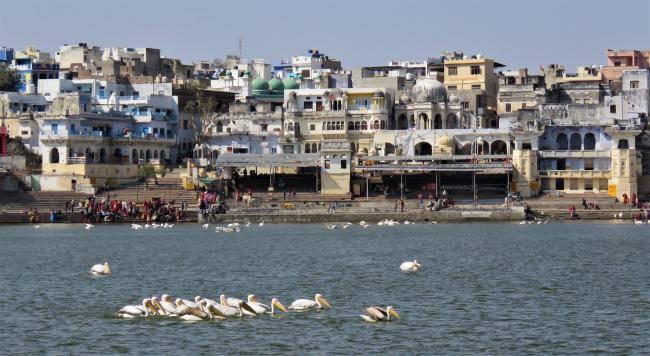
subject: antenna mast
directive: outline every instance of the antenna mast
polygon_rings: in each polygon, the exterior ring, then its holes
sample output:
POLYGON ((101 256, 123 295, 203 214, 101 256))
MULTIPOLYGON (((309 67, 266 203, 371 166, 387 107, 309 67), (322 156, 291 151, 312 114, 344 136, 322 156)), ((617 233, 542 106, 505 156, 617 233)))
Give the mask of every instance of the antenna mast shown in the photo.
POLYGON ((239 56, 240 60, 242 59, 243 45, 243 38, 240 34, 239 39, 239 56))

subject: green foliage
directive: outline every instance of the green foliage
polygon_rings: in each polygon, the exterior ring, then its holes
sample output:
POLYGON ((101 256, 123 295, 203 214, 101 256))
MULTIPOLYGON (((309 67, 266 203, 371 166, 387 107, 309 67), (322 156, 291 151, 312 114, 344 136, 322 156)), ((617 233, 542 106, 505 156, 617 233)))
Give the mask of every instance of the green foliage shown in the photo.
POLYGON ((144 179, 152 177, 154 177, 157 175, 164 176, 166 172, 164 169, 158 169, 152 165, 148 164, 144 165, 141 165, 139 168, 138 175, 140 179, 144 179))
POLYGON ((19 77, 17 72, 6 64, 0 62, 0 91, 17 91, 18 86, 19 82, 19 77))

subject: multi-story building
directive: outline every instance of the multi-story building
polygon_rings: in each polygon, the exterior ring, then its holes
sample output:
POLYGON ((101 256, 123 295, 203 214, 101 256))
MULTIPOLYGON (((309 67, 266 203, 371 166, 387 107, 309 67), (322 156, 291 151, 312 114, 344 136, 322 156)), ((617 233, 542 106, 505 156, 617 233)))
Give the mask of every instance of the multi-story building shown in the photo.
POLYGON ((602 77, 604 83, 610 83, 621 80, 624 71, 628 70, 643 69, 650 69, 650 50, 641 51, 639 50, 616 50, 606 49, 607 61, 607 65, 602 68, 602 77))
POLYGON ((461 91, 473 91, 477 93, 484 94, 486 101, 485 105, 486 109, 495 112, 497 111, 498 77, 494 70, 497 68, 504 67, 504 65, 497 62, 493 59, 484 57, 481 55, 470 56, 472 57, 467 56, 444 59, 444 84, 448 92, 458 92, 457 95, 462 96, 461 91))
POLYGON ((509 116, 516 115, 519 109, 534 108, 545 102, 546 92, 545 84, 543 75, 531 75, 526 68, 515 71, 505 71, 499 73, 499 90, 497 98, 497 114, 500 116, 509 116))

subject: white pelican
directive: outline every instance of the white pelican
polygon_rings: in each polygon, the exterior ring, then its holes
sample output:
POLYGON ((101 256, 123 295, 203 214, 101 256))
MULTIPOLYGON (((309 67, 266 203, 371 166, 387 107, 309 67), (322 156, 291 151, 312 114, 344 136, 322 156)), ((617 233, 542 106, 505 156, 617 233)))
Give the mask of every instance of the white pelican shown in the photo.
POLYGON ((417 271, 421 265, 415 260, 413 261, 409 261, 405 262, 400 265, 400 270, 404 272, 417 272, 417 271))
POLYGON ((187 300, 185 299, 181 299, 182 303, 186 305, 194 308, 198 308, 200 307, 199 305, 202 298, 200 296, 196 296, 194 299, 194 301, 187 300))
POLYGON ((94 227, 92 224, 86 224, 85 229, 89 230, 90 229, 94 227))
POLYGON ((155 307, 151 303, 151 299, 148 298, 143 300, 141 305, 129 305, 125 306, 118 311, 117 316, 125 318, 144 317, 149 316, 151 310, 151 314, 155 314, 155 307))
POLYGON ((393 317, 400 319, 400 315, 395 310, 392 306, 387 306, 385 310, 376 306, 371 306, 365 309, 366 315, 359 315, 364 321, 370 322, 391 321, 393 317))
POLYGON ((322 309, 327 308, 327 309, 331 308, 330 302, 320 294, 316 294, 314 300, 304 299, 300 299, 296 300, 290 305, 288 309, 293 310, 300 311, 304 311, 312 309, 322 309))
POLYGON ((243 301, 240 302, 236 307, 232 307, 218 303, 212 300, 208 299, 203 299, 202 301, 205 305, 205 310, 206 310, 215 316, 219 316, 222 318, 243 317, 243 311, 246 310, 254 314, 254 310, 243 301))
POLYGON ((155 296, 154 295, 151 299, 151 303, 157 315, 162 315, 160 316, 168 315, 168 314, 162 306, 158 300, 159 299, 155 296))
POLYGON ((40 227, 40 225, 36 224, 38 225, 33 225, 34 230, 35 229, 39 229, 40 227))
POLYGON ((163 294, 159 303, 166 315, 173 315, 177 314, 177 308, 174 304, 172 300, 171 296, 167 295, 168 294, 163 294))
MULTIPOLYGON (((226 298, 224 294, 220 295, 220 303, 223 305, 231 307, 236 308, 243 302, 248 306, 248 304, 242 300, 237 298, 234 298, 230 297, 226 298)), ((249 308, 243 308, 243 314, 253 316, 257 314, 256 311, 249 306, 249 308)))
POLYGON ((209 223, 206 223, 202 225, 202 228, 205 230, 209 227, 209 223))
POLYGON ((198 305, 196 307, 192 307, 185 304, 183 302, 179 297, 175 301, 177 308, 176 313, 182 320, 191 321, 197 321, 201 320, 212 319, 212 315, 210 312, 206 312, 203 308, 198 305))
POLYGON ((268 305, 257 302, 256 296, 252 294, 248 296, 248 300, 247 304, 258 314, 275 314, 275 308, 277 308, 285 313, 288 312, 282 303, 276 298, 272 298, 270 308, 268 305))
POLYGON ((93 275, 110 275, 111 273, 110 268, 108 262, 105 261, 104 264, 97 264, 92 266, 90 270, 93 275))
POLYGON ((264 227, 264 221, 263 221, 261 222, 260 222, 258 226, 262 227, 263 225, 264 227))

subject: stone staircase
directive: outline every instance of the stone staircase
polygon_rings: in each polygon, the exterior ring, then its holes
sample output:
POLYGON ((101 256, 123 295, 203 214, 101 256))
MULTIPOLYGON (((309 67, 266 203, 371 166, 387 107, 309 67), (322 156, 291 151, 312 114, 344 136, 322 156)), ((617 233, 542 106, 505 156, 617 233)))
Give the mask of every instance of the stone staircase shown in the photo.
POLYGON ((0 212, 23 212, 32 209, 37 209, 43 213, 51 209, 65 211, 65 202, 74 199, 76 211, 78 210, 77 205, 80 200, 87 198, 87 194, 68 192, 39 192, 28 191, 24 192, 2 192, 0 195, 0 212))
POLYGON ((120 200, 138 202, 155 198, 160 198, 166 201, 176 201, 177 204, 184 200, 189 204, 187 209, 195 209, 196 195, 195 191, 189 191, 182 189, 180 176, 170 176, 166 174, 165 177, 157 178, 149 178, 143 182, 125 184, 118 187, 98 194, 102 196, 108 196, 112 200, 120 200))

